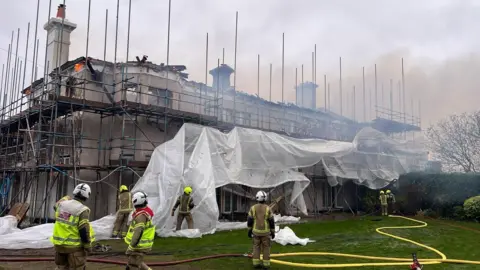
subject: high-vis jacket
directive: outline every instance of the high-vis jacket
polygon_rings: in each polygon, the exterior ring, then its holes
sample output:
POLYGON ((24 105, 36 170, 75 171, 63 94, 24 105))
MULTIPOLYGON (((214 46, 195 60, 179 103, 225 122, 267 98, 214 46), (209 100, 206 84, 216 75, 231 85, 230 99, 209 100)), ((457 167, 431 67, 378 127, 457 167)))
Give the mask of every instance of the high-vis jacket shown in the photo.
POLYGON ((386 205, 388 204, 387 199, 387 195, 383 194, 380 194, 380 197, 381 205, 386 205))
POLYGON ((269 206, 265 204, 259 203, 252 206, 248 214, 247 225, 249 229, 252 229, 252 233, 257 236, 263 236, 270 235, 271 231, 275 229, 275 224, 274 219, 269 206))
POLYGON ((63 201, 69 200, 73 199, 68 195, 67 195, 63 197, 55 203, 54 208, 55 212, 57 210, 59 203, 63 201))
POLYGON ((55 214, 55 221, 53 235, 51 238, 51 242, 56 246, 73 247, 82 247, 89 248, 94 240, 94 234, 89 221, 89 217, 90 209, 77 200, 67 200, 59 203, 55 214), (81 231, 85 232, 82 237, 81 231))
POLYGON ((127 191, 119 194, 118 199, 118 211, 122 213, 127 213, 132 211, 133 210, 131 193, 127 191))
POLYGON ((190 195, 185 194, 181 194, 183 195, 179 196, 172 210, 174 213, 178 206, 179 208, 179 213, 184 214, 188 214, 194 206, 194 204, 190 195))
POLYGON ((155 226, 152 222, 153 212, 148 206, 144 208, 136 209, 132 216, 132 221, 128 230, 127 234, 125 238, 125 243, 129 244, 127 251, 140 252, 146 252, 150 251, 152 246, 153 246, 155 234, 155 226))

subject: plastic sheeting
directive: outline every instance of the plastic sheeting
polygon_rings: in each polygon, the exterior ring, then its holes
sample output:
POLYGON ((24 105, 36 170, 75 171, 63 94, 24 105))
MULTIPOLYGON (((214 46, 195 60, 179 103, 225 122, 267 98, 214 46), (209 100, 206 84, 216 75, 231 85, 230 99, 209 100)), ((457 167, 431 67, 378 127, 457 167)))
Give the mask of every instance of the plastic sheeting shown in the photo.
MULTIPOLYGON (((198 229, 184 229, 179 231, 163 230, 157 230, 157 234, 162 237, 176 237, 195 238, 199 238, 207 234, 212 234, 218 231, 222 231, 243 229, 247 229, 247 222, 223 222, 217 221, 216 228, 208 232, 203 233, 198 229)), ((301 222, 299 217, 288 216, 274 215, 274 219, 276 224, 289 224, 301 222)), ((296 242, 292 244, 297 244, 296 242)))
MULTIPOLYGON (((15 227, 17 226, 16 218, 11 216, 0 217, 0 233, 4 233, 0 237, 2 239, 0 242, 0 249, 6 249, 49 248, 54 246, 49 240, 53 232, 54 223, 49 223, 31 227, 21 230, 15 227), (13 217, 16 222, 11 222, 13 217)), ((115 217, 114 215, 110 215, 95 221, 91 222, 91 224, 95 233, 96 240, 101 240, 110 239, 111 234, 115 217)))
MULTIPOLYGON (((0 236, 2 240, 0 242, 0 249, 32 249, 49 248, 53 246, 49 239, 52 236, 54 224, 50 223, 27 228, 22 230, 17 228, 17 221, 15 217, 11 216, 0 217, 0 236)), ((95 233, 96 240, 103 240, 110 239, 111 234, 115 217, 114 215, 110 215, 95 221, 91 222, 93 228, 95 233)), ((285 245, 284 243, 294 245, 299 244, 304 245, 306 240, 293 237, 291 232, 283 232, 281 228, 278 233, 278 240, 280 244, 285 245), (281 236, 285 234, 286 236, 281 236)), ((176 237, 197 238, 203 236, 197 228, 192 230, 181 230, 177 232, 170 231, 160 236, 165 237, 175 236, 176 237)), ((227 230, 244 229, 247 227, 245 222, 217 222, 218 231, 227 230)), ((294 223, 298 223, 301 219, 296 217, 275 215, 276 222, 280 224, 294 223)), ((215 233, 213 231, 209 233, 215 233)))
POLYGON ((237 184, 249 187, 266 189, 286 184, 291 185, 286 191, 287 203, 306 215, 307 210, 302 193, 311 181, 296 169, 323 163, 331 185, 341 184, 343 178, 350 179, 372 188, 382 188, 401 174, 416 169, 426 157, 425 151, 417 146, 393 141, 381 133, 371 128, 362 129, 352 142, 343 142, 314 139, 296 139, 270 132, 236 127, 227 134, 216 129, 192 124, 184 124, 173 139, 157 147, 152 154, 149 164, 143 176, 134 187, 132 191, 145 191, 149 197, 149 204, 155 212, 153 221, 156 225, 158 234, 170 234, 174 227, 175 219, 170 213, 177 196, 182 193, 182 188, 187 185, 192 186, 193 190, 192 196, 196 206, 192 211, 195 227, 202 233, 208 233, 215 229, 219 213, 216 198, 215 189, 229 184, 237 184))

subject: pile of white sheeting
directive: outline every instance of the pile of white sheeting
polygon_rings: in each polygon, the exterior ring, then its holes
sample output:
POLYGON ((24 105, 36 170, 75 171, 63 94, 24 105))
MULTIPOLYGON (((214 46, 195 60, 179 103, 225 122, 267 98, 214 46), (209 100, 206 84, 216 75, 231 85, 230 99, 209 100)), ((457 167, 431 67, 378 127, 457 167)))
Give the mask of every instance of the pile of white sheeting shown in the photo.
MULTIPOLYGON (((29 248, 36 249, 54 247, 49 240, 52 235, 53 229, 53 223, 45 224, 32 227, 21 230, 17 228, 17 219, 13 216, 0 217, 0 249, 25 249, 29 248)), ((95 232, 96 240, 106 240, 110 238, 115 218, 113 214, 92 222, 91 224, 95 232)), ((278 232, 274 241, 280 244, 284 245, 288 244, 293 245, 305 245, 312 240, 307 239, 302 239, 297 237, 290 228, 286 227, 282 229, 277 229, 278 232)), ((245 229, 247 227, 245 222, 217 222, 218 231, 241 229, 245 229)), ((198 229, 188 230, 189 229, 176 232, 169 235, 161 235, 164 237, 180 237, 195 238, 203 236, 198 229)), ((275 219, 278 224, 293 223, 300 222, 300 218, 289 216, 284 216, 276 215, 275 219)), ((213 231, 209 233, 215 233, 213 231)))
POLYGON ((297 139, 270 132, 236 127, 227 134, 216 129, 192 124, 184 124, 173 139, 157 147, 152 154, 149 164, 143 176, 134 187, 133 191, 145 191, 149 197, 149 203, 155 212, 154 222, 160 235, 169 235, 173 229, 176 218, 170 216, 170 212, 178 195, 182 194, 183 187, 188 185, 193 187, 192 197, 196 205, 192 212, 196 228, 202 233, 210 233, 216 229, 219 212, 216 195, 216 188, 231 184, 235 184, 258 189, 265 189, 285 186, 285 205, 291 209, 296 209, 305 215, 307 211, 303 193, 311 181, 297 169, 310 167, 316 164, 323 164, 331 186, 342 184, 343 179, 351 179, 357 183, 376 189, 384 187, 404 173, 420 169, 427 160, 427 155, 423 148, 406 142, 398 142, 371 128, 364 128, 358 133, 353 142, 344 142, 315 139, 297 139))

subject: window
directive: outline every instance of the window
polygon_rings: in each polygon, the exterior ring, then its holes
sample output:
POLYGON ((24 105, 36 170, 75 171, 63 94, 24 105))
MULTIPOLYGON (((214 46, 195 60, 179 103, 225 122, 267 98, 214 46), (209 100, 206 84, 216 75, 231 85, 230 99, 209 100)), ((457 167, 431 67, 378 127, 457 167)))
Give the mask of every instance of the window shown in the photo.
POLYGON ((224 192, 224 212, 230 212, 231 207, 229 206, 231 206, 231 202, 230 200, 231 196, 231 192, 225 191, 224 192))
POLYGON ((171 107, 173 94, 170 90, 165 89, 161 89, 150 87, 149 86, 148 99, 148 104, 158 106, 167 107, 171 107))

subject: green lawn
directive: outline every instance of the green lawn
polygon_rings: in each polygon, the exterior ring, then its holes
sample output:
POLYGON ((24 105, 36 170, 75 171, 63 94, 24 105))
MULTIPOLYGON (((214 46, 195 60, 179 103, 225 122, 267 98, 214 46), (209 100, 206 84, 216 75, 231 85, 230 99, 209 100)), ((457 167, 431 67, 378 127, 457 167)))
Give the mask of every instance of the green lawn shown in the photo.
MULTIPOLYGON (((337 221, 311 222, 303 224, 289 225, 299 237, 307 237, 317 241, 306 246, 284 246, 274 243, 272 247, 272 253, 301 252, 311 252, 315 251, 345 253, 387 257, 411 258, 411 253, 416 252, 421 263, 422 258, 439 258, 437 254, 414 245, 381 235, 375 232, 375 228, 386 226, 417 225, 407 220, 395 218, 382 218, 370 217, 364 219, 337 221)), ((480 260, 480 250, 478 249, 480 240, 480 225, 471 223, 441 222, 430 220, 424 220, 430 224, 427 228, 387 230, 387 232, 419 242, 437 249, 444 253, 450 259, 480 260), (447 224, 458 225, 475 229, 469 230, 450 226, 447 224)), ((245 253, 251 251, 251 241, 247 236, 246 230, 238 230, 234 231, 221 232, 198 239, 168 238, 157 238, 149 260, 156 260, 160 257, 176 260, 197 257, 214 254, 231 253, 245 253)), ((251 269, 251 261, 245 258, 232 258, 210 260, 190 264, 191 269, 251 269)), ((351 259, 336 257, 291 257, 282 259, 294 262, 309 263, 345 263, 366 262, 366 260, 351 259)), ((480 265, 428 265, 423 269, 480 269, 480 265)), ((406 266, 394 266, 392 267, 364 267, 360 269, 410 269, 406 266)), ((272 264, 272 269, 292 269, 292 267, 272 264)))

